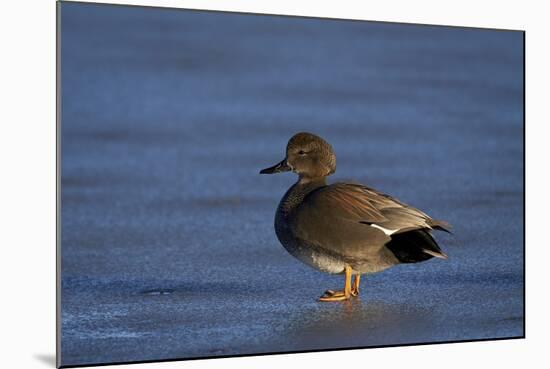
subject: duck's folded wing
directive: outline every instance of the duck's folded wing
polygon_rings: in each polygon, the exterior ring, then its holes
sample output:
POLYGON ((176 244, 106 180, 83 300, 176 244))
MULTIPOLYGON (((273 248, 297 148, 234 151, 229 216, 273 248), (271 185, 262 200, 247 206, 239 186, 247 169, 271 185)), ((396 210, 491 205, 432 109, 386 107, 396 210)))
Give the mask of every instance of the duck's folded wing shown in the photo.
POLYGON ((444 221, 433 219, 425 213, 418 209, 402 202, 392 197, 365 186, 360 185, 338 184, 338 187, 342 187, 351 186, 357 188, 365 198, 370 199, 371 204, 387 219, 381 222, 375 221, 371 223, 384 229, 388 233, 397 234, 417 229, 436 229, 450 232, 451 225, 444 221))
POLYGON ((359 252, 364 252, 366 242, 373 251, 381 248, 391 240, 390 235, 401 233, 417 229, 428 229, 437 228, 446 229, 447 225, 443 222, 436 221, 421 211, 405 204, 389 196, 367 187, 361 185, 344 183, 337 183, 316 190, 308 194, 293 216, 292 226, 294 232, 299 238, 322 246, 327 245, 336 250, 345 250, 348 254, 355 249, 359 252))

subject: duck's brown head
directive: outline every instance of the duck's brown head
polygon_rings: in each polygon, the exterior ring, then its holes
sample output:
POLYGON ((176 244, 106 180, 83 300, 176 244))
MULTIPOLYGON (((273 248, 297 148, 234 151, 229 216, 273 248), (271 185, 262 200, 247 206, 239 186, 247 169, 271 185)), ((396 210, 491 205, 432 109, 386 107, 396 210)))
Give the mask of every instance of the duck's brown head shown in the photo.
POLYGON ((300 179, 307 180, 323 178, 335 172, 336 168, 336 158, 333 150, 330 144, 320 137, 310 133, 303 132, 295 134, 289 141, 286 150, 286 157, 279 163, 273 166, 260 171, 261 174, 270 174, 289 171, 293 171, 299 175, 300 179))

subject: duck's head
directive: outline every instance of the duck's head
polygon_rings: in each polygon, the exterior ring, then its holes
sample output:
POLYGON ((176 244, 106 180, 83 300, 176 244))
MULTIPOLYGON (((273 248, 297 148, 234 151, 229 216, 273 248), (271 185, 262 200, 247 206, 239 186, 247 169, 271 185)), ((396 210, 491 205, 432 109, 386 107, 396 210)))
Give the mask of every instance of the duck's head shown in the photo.
POLYGON ((295 134, 289 141, 286 150, 286 157, 279 163, 271 167, 261 170, 259 174, 271 174, 289 171, 293 171, 299 175, 300 179, 305 181, 323 178, 335 172, 336 168, 336 158, 333 150, 330 144, 320 137, 310 133, 303 132, 295 134))

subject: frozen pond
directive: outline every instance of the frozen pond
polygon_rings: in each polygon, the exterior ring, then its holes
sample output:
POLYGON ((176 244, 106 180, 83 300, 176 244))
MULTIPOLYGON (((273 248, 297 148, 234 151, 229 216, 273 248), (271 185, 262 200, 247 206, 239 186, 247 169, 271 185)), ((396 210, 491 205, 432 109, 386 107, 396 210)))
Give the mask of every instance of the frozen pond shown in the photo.
POLYGON ((523 336, 523 33, 517 32, 338 21, 62 3, 62 365, 67 365, 398 344, 523 336), (272 223, 278 201, 296 178, 291 174, 260 176, 257 171, 282 159, 288 137, 301 130, 320 134, 334 146, 339 166, 332 180, 358 180, 453 224, 455 236, 436 235, 449 259, 396 267, 364 279, 361 298, 343 303, 320 303, 315 300, 325 289, 341 286, 342 277, 319 273, 289 256, 276 239, 272 223))

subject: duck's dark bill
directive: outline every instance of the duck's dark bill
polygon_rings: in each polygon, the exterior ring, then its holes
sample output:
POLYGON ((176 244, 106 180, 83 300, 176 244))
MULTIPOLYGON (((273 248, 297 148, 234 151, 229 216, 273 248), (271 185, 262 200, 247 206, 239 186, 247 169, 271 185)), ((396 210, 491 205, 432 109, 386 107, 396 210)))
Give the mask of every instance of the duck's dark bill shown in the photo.
POLYGON ((264 169, 260 171, 260 174, 272 174, 277 173, 290 171, 292 169, 288 164, 286 158, 279 163, 271 167, 267 168, 264 169))

